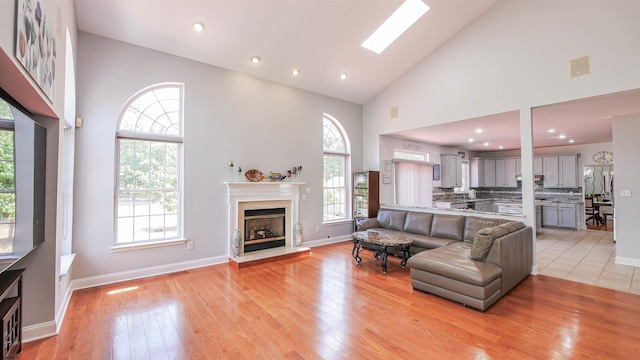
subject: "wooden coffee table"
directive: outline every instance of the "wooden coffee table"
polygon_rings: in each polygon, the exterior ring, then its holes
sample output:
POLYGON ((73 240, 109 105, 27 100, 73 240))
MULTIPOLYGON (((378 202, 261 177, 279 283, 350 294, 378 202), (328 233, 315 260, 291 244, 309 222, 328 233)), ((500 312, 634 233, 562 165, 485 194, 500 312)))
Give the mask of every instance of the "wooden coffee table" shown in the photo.
POLYGON ((363 260, 359 255, 362 249, 373 250, 375 258, 381 257, 383 274, 387 272, 387 258, 388 254, 395 254, 402 257, 401 266, 404 268, 410 255, 409 251, 412 241, 404 236, 391 234, 381 233, 374 231, 366 230, 352 233, 354 245, 352 251, 352 255, 358 264, 363 260))

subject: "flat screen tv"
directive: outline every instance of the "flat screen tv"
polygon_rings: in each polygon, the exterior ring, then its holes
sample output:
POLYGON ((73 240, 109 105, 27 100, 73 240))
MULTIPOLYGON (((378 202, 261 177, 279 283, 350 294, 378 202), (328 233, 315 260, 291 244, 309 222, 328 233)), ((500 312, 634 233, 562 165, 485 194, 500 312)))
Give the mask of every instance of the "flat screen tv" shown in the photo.
POLYGON ((46 139, 46 129, 35 121, 33 117, 0 88, 0 272, 5 270, 31 251, 39 244, 44 241, 45 211, 46 139))

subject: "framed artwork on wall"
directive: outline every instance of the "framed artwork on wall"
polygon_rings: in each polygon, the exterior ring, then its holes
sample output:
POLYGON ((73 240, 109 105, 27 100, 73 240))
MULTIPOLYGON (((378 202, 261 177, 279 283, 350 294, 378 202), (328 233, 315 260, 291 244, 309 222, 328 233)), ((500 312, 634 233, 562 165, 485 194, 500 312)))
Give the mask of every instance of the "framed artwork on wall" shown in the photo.
POLYGON ((439 181, 440 179, 440 164, 434 164, 433 167, 433 180, 435 181, 439 181))
POLYGON ((54 102, 55 92, 55 71, 56 49, 56 34, 50 30, 55 29, 57 14, 52 15, 51 12, 47 13, 45 9, 43 0, 16 0, 17 10, 15 36, 16 34, 16 46, 15 53, 16 57, 46 95, 50 101, 54 102))

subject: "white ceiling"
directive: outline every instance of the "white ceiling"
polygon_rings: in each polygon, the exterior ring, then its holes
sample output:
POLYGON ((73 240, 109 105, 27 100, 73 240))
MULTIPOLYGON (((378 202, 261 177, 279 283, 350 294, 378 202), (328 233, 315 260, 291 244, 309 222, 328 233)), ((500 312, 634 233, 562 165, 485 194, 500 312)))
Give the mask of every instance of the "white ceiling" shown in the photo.
POLYGON ((360 104, 365 103, 418 63, 498 0, 422 0, 432 8, 394 43, 379 55, 361 47, 362 43, 404 0, 107 0, 75 0, 78 29, 87 32, 179 56, 294 87, 360 104), (202 22, 205 26, 205 32, 196 33, 191 26, 195 22, 202 22), (252 65, 248 59, 256 54, 264 60, 258 65, 252 65), (296 79, 289 74, 292 68, 301 68, 301 75, 296 79), (340 80, 339 75, 345 72, 349 75, 346 80, 340 80))
MULTIPOLYGON (((432 8, 380 56, 359 46, 404 0, 178 0, 75 0, 79 30, 198 61, 267 80, 360 104, 364 104, 423 59, 499 0, 422 0, 432 8), (205 32, 195 33, 191 25, 197 21, 205 24, 205 32), (255 55, 260 56, 263 62, 254 66, 248 59, 255 55), (301 68, 301 75, 295 78, 289 74, 292 68, 301 68), (345 72, 349 75, 346 80, 340 80, 339 75, 345 72)), ((640 92, 635 91, 534 109, 534 146, 541 147, 569 144, 553 137, 561 133, 575 139, 576 144, 611 141, 611 116, 640 112, 640 92), (558 130, 554 135, 545 132, 552 127, 558 130)), ((400 132, 393 135, 437 144, 450 145, 469 150, 483 151, 519 148, 519 116, 517 111, 508 113, 400 132), (478 140, 471 144, 467 140, 470 136, 478 140), (481 135, 474 132, 476 128, 483 128, 481 135)))
MULTIPOLYGON (((534 147, 544 147, 612 142, 612 117, 640 113, 640 89, 634 90, 540 107, 533 109, 532 114, 534 147), (555 129, 555 133, 549 133, 548 129, 555 129), (566 135, 564 139, 558 137, 562 134, 566 135), (574 143, 568 143, 571 138, 574 143)), ((518 110, 505 113, 403 131, 396 132, 391 134, 399 137, 475 151, 494 151, 514 149, 520 149, 520 118, 518 110), (476 133, 476 129, 481 129, 482 133, 476 133), (475 142, 469 142, 468 138, 473 138, 475 142), (485 141, 490 144, 485 146, 485 141)))

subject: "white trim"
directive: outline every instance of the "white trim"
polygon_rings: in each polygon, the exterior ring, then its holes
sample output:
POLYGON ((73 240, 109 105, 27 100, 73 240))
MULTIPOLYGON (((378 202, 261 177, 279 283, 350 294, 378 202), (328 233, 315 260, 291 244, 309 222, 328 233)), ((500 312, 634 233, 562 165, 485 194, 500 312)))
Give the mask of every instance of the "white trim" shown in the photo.
POLYGON ((56 321, 50 321, 44 323, 28 326, 22 327, 22 342, 26 343, 34 341, 53 336, 58 334, 56 330, 56 321))
POLYGON ((56 320, 55 318, 56 326, 56 334, 58 334, 62 325, 67 309, 73 293, 71 286, 67 286, 67 290, 64 295, 61 301, 60 306, 56 315, 56 320))
POLYGON ((615 264, 625 265, 637 267, 640 267, 640 259, 626 257, 616 256, 615 259, 615 264))
POLYGON ((179 245, 185 244, 187 240, 185 239, 176 239, 172 240, 167 240, 151 242, 137 243, 122 245, 116 245, 110 248, 111 252, 119 252, 139 250, 143 249, 161 247, 179 245))
POLYGON ((131 280, 166 274, 197 268, 220 264, 227 263, 229 259, 227 255, 218 256, 188 261, 157 266, 138 269, 78 279, 73 280, 70 285, 70 289, 77 290, 104 285, 131 280))
POLYGON ((72 254, 61 255, 60 258, 60 272, 59 276, 63 276, 67 275, 75 258, 76 254, 72 252, 72 254))

